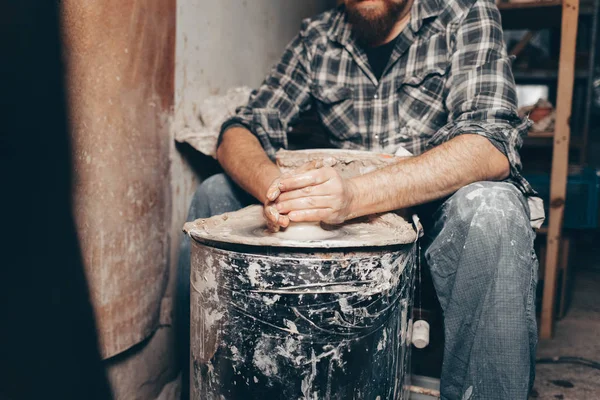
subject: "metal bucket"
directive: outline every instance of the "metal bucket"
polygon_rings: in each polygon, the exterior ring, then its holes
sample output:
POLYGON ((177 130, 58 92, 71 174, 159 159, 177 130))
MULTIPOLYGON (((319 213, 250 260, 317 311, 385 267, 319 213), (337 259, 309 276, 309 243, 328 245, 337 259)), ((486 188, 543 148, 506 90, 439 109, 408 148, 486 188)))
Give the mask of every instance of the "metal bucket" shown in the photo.
POLYGON ((390 213, 359 220, 336 228, 333 237, 322 240, 292 241, 270 236, 266 232, 260 206, 251 206, 244 210, 186 224, 184 230, 192 237, 191 272, 191 390, 193 399, 261 399, 378 399, 408 399, 412 298, 416 260, 417 229, 400 215, 390 213))

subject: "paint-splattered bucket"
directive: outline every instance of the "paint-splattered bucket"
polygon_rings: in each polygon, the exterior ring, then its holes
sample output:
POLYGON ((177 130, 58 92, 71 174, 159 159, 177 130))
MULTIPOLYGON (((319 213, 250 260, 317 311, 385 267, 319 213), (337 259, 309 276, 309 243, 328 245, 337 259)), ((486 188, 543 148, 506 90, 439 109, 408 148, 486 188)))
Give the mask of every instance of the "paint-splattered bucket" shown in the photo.
POLYGON ((260 206, 252 206, 240 211, 186 224, 184 230, 192 237, 191 278, 191 382, 193 399, 241 399, 245 400, 298 399, 407 399, 406 382, 409 377, 411 312, 416 254, 417 229, 402 216, 390 213, 350 222, 340 227, 324 227, 332 233, 328 239, 299 241, 268 235, 260 206))

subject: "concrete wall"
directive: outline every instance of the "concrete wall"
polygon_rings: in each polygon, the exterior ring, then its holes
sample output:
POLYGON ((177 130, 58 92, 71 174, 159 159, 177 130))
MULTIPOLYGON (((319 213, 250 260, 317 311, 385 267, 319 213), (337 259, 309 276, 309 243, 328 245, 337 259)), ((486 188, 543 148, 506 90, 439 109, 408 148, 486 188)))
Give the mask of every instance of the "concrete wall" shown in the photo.
POLYGON ((75 215, 100 335, 101 347, 116 399, 173 399, 179 391, 175 380, 178 368, 172 353, 176 340, 172 327, 173 301, 178 245, 190 198, 199 180, 175 146, 173 136, 177 130, 197 123, 195 106, 208 95, 220 93, 231 87, 242 85, 257 86, 279 56, 283 48, 297 32, 302 19, 330 7, 332 0, 221 0, 217 2, 202 0, 115 0, 95 1, 63 0, 62 9, 68 89, 72 126, 75 179, 74 186, 75 215))
MULTIPOLYGON (((255 87, 260 84, 273 64, 277 62, 284 48, 298 32, 302 19, 315 15, 335 5, 335 0, 221 0, 217 2, 202 0, 178 0, 177 11, 176 64, 175 77, 175 112, 172 132, 199 127, 198 105, 208 96, 226 92, 230 88, 241 86, 255 87)), ((181 228, 186 216, 189 202, 198 183, 198 178, 191 170, 186 162, 175 151, 172 158, 173 209, 171 235, 176 242, 181 239, 181 228)), ((172 246, 171 265, 176 265, 177 257, 176 248, 172 246)))
MULTIPOLYGON (((202 0, 178 0, 177 11, 176 65, 175 82, 175 113, 172 132, 189 129, 193 130, 199 126, 198 105, 208 96, 223 93, 231 88, 241 86, 255 87, 260 84, 273 64, 277 62, 284 48, 299 31, 302 19, 312 16, 335 6, 335 0, 221 0, 217 2, 202 0)), ((181 227, 186 215, 189 201, 199 180, 176 153, 172 159, 173 184, 175 189, 173 201, 172 228, 172 238, 181 238, 181 227)), ((177 254, 173 252, 171 256, 172 265, 176 264, 177 254)))
MULTIPOLYGON (((176 65, 175 80, 175 113, 172 128, 173 137, 183 130, 194 130, 199 127, 198 106, 207 96, 223 93, 230 88, 241 86, 255 87, 261 83, 269 69, 279 58, 285 46, 298 32, 302 19, 323 11, 334 5, 334 0, 221 0, 217 2, 202 0, 178 0, 177 9, 176 65)), ((171 222, 171 237, 174 243, 178 243, 182 236, 181 229, 186 217, 190 200, 200 179, 190 168, 188 161, 207 161, 207 157, 193 152, 185 159, 176 151, 172 151, 171 166, 173 192, 171 222)), ((176 246, 171 246, 171 276, 175 277, 178 254, 176 246)), ((172 279, 167 290, 170 294, 176 294, 175 280, 172 279)), ((206 168, 199 172, 206 175, 206 168)))
POLYGON ((206 95, 222 93, 229 88, 244 85, 254 87, 261 82, 272 65, 278 60, 285 45, 298 33, 302 19, 319 13, 335 5, 335 0, 221 0, 217 2, 210 2, 203 0, 179 0, 178 5, 176 87, 175 99, 176 111, 175 129, 180 129, 185 126, 194 126, 197 122, 195 106, 206 95))

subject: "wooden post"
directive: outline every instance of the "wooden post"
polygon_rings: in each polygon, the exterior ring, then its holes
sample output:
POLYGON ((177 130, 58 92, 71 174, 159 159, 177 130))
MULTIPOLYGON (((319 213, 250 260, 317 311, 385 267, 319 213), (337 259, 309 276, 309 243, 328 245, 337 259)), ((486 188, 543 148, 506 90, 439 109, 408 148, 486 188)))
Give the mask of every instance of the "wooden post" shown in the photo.
POLYGON ((567 184, 570 129, 569 123, 571 113, 575 70, 575 53, 579 8, 579 0, 563 0, 560 57, 558 75, 558 81, 553 155, 551 177, 549 222, 543 298, 541 320, 540 335, 542 339, 552 338, 555 302, 557 270, 567 184))
POLYGON ((566 310, 566 303, 567 297, 566 295, 569 283, 569 258, 570 248, 571 244, 569 235, 564 235, 561 241, 560 250, 560 256, 561 284, 558 318, 564 317, 566 310))

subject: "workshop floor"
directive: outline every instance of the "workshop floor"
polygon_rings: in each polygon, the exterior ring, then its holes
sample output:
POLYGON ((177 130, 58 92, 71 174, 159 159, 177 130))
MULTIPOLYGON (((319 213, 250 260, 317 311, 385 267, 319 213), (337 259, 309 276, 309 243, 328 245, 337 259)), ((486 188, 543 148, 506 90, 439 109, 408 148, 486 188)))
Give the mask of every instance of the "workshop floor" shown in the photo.
MULTIPOLYGON (((556 324, 555 335, 552 340, 540 341, 538 348, 538 358, 567 357, 582 357, 600 363, 600 258, 596 255, 591 257, 594 263, 587 268, 577 271, 574 278, 573 293, 573 298, 566 316, 556 324)), ((600 370, 586 366, 574 364, 538 364, 535 386, 530 399, 554 399, 577 400, 600 399, 600 370)))

